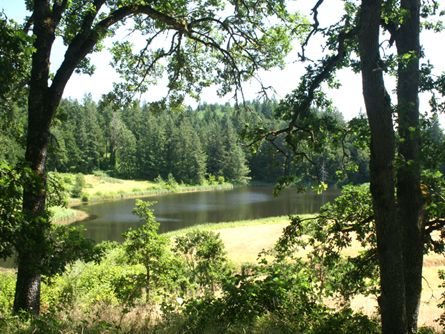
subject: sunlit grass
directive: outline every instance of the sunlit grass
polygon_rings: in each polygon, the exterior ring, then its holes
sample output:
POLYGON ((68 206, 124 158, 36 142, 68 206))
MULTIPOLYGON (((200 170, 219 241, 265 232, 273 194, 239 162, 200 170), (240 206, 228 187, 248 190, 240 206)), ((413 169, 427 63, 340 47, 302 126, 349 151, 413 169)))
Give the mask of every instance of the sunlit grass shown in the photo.
POLYGON ((71 218, 71 217, 75 216, 76 212, 76 210, 74 209, 56 206, 49 208, 49 210, 52 216, 51 217, 53 221, 54 221, 71 218))
MULTIPOLYGON (((270 217, 258 219, 242 220, 238 221, 215 223, 208 223, 196 225, 177 230, 164 233, 167 237, 174 237, 183 235, 189 232, 197 230, 212 231, 217 231, 223 229, 234 228, 238 228, 244 226, 250 226, 278 224, 288 224, 290 221, 289 216, 278 216, 274 217, 270 217)), ((310 215, 302 215, 308 217, 312 215, 310 215)))
MULTIPOLYGON (((174 238, 195 230, 214 231, 219 234, 225 245, 228 257, 237 267, 247 262, 254 263, 256 260, 260 251, 271 248, 278 239, 282 232, 283 228, 287 226, 290 222, 289 216, 277 216, 258 219, 245 220, 219 223, 212 223, 197 225, 178 230, 165 233, 168 237, 174 238)), ((315 215, 306 214, 301 216, 305 218, 310 217, 315 215)))
MULTIPOLYGON (((288 216, 280 216, 260 219, 237 221, 224 223, 204 224, 190 227, 179 230, 166 233, 169 236, 173 238, 187 233, 193 230, 201 230, 214 231, 219 234, 225 245, 228 258, 234 263, 236 267, 240 267, 244 263, 255 263, 259 252, 272 248, 282 233, 284 227, 288 225, 290 221, 288 216)), ((424 261, 422 302, 420 310, 419 325, 425 325, 440 329, 438 323, 434 320, 439 318, 443 310, 437 307, 443 290, 440 286, 441 282, 438 274, 439 270, 445 270, 445 257, 442 255, 433 254, 425 257, 424 261)), ((377 300, 373 297, 356 296, 352 302, 352 307, 356 310, 361 310, 367 314, 372 315, 377 311, 377 300)), ((351 256, 357 254, 361 248, 360 242, 353 242, 352 246, 342 253, 346 256, 351 256)), ((304 258, 307 251, 301 251, 300 255, 304 258)), ((306 219, 312 215, 301 215, 306 219)))
POLYGON ((86 186, 83 191, 89 196, 93 197, 99 193, 102 195, 110 194, 127 193, 141 192, 144 190, 154 190, 159 188, 159 185, 157 183, 149 181, 127 180, 118 179, 105 176, 85 175, 86 186))
POLYGON ((87 218, 88 214, 80 210, 73 209, 68 207, 68 208, 56 206, 55 207, 51 207, 47 210, 49 210, 51 214, 51 221, 56 224, 68 224, 87 218))
MULTIPOLYGON (((82 190, 82 195, 78 198, 70 198, 70 205, 77 205, 82 202, 86 202, 108 200, 113 200, 125 198, 148 196, 171 192, 175 193, 184 192, 207 191, 232 189, 233 185, 229 183, 219 184, 188 185, 182 184, 177 184, 170 186, 166 183, 162 183, 145 180, 128 180, 112 177, 103 172, 96 172, 93 174, 88 174, 84 175, 85 184, 82 190)), ((55 173, 60 177, 64 184, 69 194, 74 186, 77 174, 69 173, 55 173)))

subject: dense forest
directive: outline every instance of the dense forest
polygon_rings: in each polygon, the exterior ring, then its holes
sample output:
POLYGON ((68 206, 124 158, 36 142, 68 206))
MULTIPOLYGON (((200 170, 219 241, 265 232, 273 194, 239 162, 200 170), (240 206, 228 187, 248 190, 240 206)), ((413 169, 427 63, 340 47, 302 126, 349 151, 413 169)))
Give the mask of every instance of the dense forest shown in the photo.
MULTIPOLYGON (((213 177, 236 183, 255 181, 273 183, 292 175, 299 186, 310 186, 322 181, 332 186, 352 182, 357 184, 369 181, 368 163, 369 159, 366 147, 354 145, 352 136, 346 136, 342 148, 331 144, 314 153, 311 162, 292 155, 292 150, 282 139, 273 143, 264 140, 258 145, 245 137, 246 128, 261 126, 269 128, 279 128, 283 123, 275 112, 278 102, 274 100, 247 102, 241 106, 235 107, 229 104, 201 104, 195 109, 183 106, 170 110, 166 109, 160 110, 157 105, 135 102, 123 108, 109 102, 101 101, 97 103, 87 96, 81 102, 68 99, 62 101, 52 127, 47 166, 50 171, 77 173, 90 173, 101 170, 120 178, 153 180, 159 177, 166 179, 171 175, 179 182, 187 184, 200 184, 206 178, 213 177), (355 169, 345 169, 345 160, 356 165, 355 169), (346 174, 339 174, 342 169, 346 174)), ((1 140, 0 157, 13 164, 23 158, 24 153, 23 140, 25 132, 25 110, 17 107, 10 110, 11 116, 1 121, 4 129, 1 140)), ((342 127, 346 127, 346 123, 339 112, 324 112, 342 127)))

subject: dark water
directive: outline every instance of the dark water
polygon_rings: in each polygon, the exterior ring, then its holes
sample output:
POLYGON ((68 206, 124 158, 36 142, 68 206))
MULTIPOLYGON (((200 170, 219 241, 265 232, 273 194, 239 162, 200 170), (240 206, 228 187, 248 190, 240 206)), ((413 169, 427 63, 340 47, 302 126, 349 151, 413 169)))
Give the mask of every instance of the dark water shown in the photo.
MULTIPOLYGON (((277 198, 272 195, 273 187, 244 187, 231 190, 222 191, 175 194, 169 194, 146 198, 146 200, 158 202, 153 206, 155 215, 161 224, 160 231, 165 232, 208 222, 213 223, 260 218, 297 213, 310 213, 317 212, 320 206, 336 197, 338 192, 325 192, 322 196, 311 193, 298 193, 293 189, 288 189, 282 192, 277 198)), ((79 207, 79 209, 86 211, 94 218, 90 220, 80 223, 86 227, 88 237, 97 241, 106 240, 122 241, 122 233, 129 228, 142 225, 137 216, 131 214, 136 199, 125 199, 117 201, 107 202, 79 207)))

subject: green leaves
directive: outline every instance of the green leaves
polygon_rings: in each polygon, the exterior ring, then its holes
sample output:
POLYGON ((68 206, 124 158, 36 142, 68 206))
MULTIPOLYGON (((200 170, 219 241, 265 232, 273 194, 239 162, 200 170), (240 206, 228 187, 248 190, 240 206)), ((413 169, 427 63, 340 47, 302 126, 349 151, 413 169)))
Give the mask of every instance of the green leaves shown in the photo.
MULTIPOLYGON (((55 226, 50 223, 50 213, 46 212, 41 216, 31 218, 22 211, 23 187, 36 187, 37 182, 43 182, 28 168, 14 168, 4 163, 0 163, 0 258, 8 258, 19 248, 23 251, 32 248, 38 241, 42 257, 41 262, 35 264, 41 274, 51 276, 63 272, 66 265, 80 258, 88 261, 98 259, 100 252, 94 248, 94 243, 84 237, 82 229, 68 226, 55 226)), ((52 180, 51 185, 53 189, 50 202, 60 204, 63 200, 63 194, 57 190, 57 181, 52 180), (57 198, 59 194, 62 198, 57 198)))
POLYGON ((224 244, 217 233, 197 230, 186 234, 187 235, 176 237, 175 242, 174 251, 179 255, 184 257, 187 268, 186 274, 188 274, 190 283, 198 285, 200 291, 206 295, 213 295, 221 287, 221 283, 224 282, 227 277, 231 272, 224 248, 224 244))
POLYGON ((368 185, 360 186, 344 186, 341 195, 332 202, 323 206, 318 216, 303 220, 297 216, 292 218, 292 222, 284 231, 276 246, 279 258, 293 257, 303 249, 308 249, 307 264, 319 281, 321 293, 331 296, 341 297, 343 303, 347 303, 356 293, 375 293, 377 288, 376 273, 377 269, 376 242, 372 204, 368 185), (345 256, 349 248, 358 243, 364 248, 356 254, 345 256))
POLYGON ((0 257, 4 259, 11 255, 14 250, 15 237, 20 225, 24 223, 24 215, 22 211, 22 193, 23 175, 12 167, 3 162, 0 162, 0 257))
POLYGON ((124 79, 124 84, 119 87, 121 96, 125 88, 129 94, 133 91, 146 91, 151 80, 157 77, 165 69, 169 80, 168 87, 172 94, 189 94, 197 99, 202 89, 215 82, 220 88, 219 93, 223 95, 241 87, 241 82, 248 79, 261 68, 267 69, 277 66, 282 66, 284 57, 291 49, 291 37, 299 29, 293 29, 302 21, 298 15, 291 16, 282 2, 261 1, 237 3, 227 9, 223 10, 227 2, 222 1, 168 1, 151 4, 151 9, 156 15, 147 14, 142 10, 135 18, 136 27, 146 39, 144 45, 135 52, 127 47, 125 42, 117 42, 113 50, 115 67, 124 79), (162 48, 157 41, 163 39, 162 48), (270 25, 271 21, 278 22, 270 25))
POLYGON ((166 277, 165 272, 169 271, 172 258, 168 246, 168 239, 164 236, 158 234, 159 223, 157 222, 151 207, 153 203, 140 200, 136 200, 136 205, 133 213, 139 216, 144 224, 138 228, 128 230, 124 235, 124 247, 125 251, 128 256, 128 261, 133 264, 140 264, 144 266, 145 270, 144 275, 134 277, 137 281, 135 286, 139 289, 146 289, 146 301, 149 302, 151 297, 150 292, 166 277))
POLYGON ((14 22, 7 19, 3 13, 0 13, 0 69, 2 73, 0 77, 0 107, 10 99, 19 99, 20 94, 25 89, 29 76, 31 57, 34 50, 32 45, 33 38, 29 36, 14 22))

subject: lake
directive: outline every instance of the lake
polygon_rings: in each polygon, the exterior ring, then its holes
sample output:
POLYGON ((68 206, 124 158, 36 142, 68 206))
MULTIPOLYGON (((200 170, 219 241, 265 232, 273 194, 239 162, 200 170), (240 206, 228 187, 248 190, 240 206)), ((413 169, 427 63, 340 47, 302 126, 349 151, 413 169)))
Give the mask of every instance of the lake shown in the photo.
MULTIPOLYGON (((232 190, 159 195, 147 197, 142 199, 158 202, 153 206, 155 215, 161 224, 160 231, 165 232, 203 223, 213 223, 261 218, 299 213, 301 214, 318 212, 321 206, 338 195, 338 191, 329 191, 319 195, 310 192, 304 193, 299 193, 294 189, 287 189, 281 192, 277 197, 273 197, 273 187, 250 187, 238 187, 232 190)), ((108 240, 121 241, 123 232, 132 227, 136 227, 142 224, 132 212, 136 199, 123 199, 116 201, 111 201, 88 205, 79 206, 78 209, 85 210, 92 218, 80 223, 86 227, 87 237, 97 241, 108 240)))

